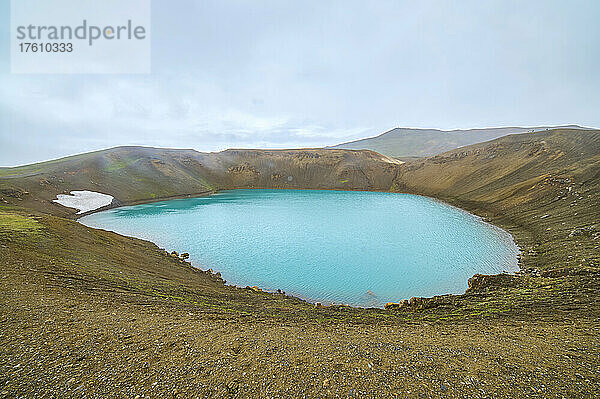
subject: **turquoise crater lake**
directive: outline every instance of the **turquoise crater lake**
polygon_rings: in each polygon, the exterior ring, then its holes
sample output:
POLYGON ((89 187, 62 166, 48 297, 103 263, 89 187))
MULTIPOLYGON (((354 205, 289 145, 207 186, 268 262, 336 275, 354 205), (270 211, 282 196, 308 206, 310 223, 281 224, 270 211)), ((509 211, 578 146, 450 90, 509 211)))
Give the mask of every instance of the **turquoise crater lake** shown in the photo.
POLYGON ((481 221, 478 217, 430 198, 394 193, 310 190, 230 190, 207 197, 175 200, 118 208, 93 214, 79 219, 83 224, 149 240, 170 251, 189 252, 194 266, 220 271, 229 284, 257 286, 272 291, 279 289, 308 300, 326 303, 342 303, 366 307, 382 307, 385 303, 411 297, 465 292, 468 278, 477 273, 493 274, 517 269, 518 248, 508 233, 481 221))

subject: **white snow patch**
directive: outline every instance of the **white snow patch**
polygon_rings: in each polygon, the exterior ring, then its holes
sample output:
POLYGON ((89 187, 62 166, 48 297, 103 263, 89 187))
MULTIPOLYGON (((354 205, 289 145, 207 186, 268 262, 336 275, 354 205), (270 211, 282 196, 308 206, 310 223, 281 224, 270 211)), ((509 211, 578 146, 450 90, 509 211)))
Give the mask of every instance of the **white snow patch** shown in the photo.
POLYGON ((78 214, 79 214, 94 210, 111 204, 114 198, 113 196, 96 192, 84 190, 85 191, 70 191, 71 195, 65 194, 58 194, 56 199, 52 201, 55 202, 66 207, 74 208, 79 210, 78 214))

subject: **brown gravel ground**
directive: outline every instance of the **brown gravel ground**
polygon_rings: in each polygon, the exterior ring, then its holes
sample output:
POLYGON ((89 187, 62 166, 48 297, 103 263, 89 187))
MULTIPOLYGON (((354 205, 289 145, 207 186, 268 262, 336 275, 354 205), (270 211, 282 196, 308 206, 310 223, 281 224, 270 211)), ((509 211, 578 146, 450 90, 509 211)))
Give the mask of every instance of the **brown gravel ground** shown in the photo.
MULTIPOLYGON (((600 391, 600 328, 597 301, 578 294, 568 307, 547 308, 523 294, 523 306, 500 312, 494 298, 510 294, 486 291, 464 296, 455 307, 409 312, 339 308, 319 309, 294 298, 225 286, 212 274, 198 271, 161 251, 153 244, 86 227, 64 219, 30 213, 14 208, 1 208, 5 219, 13 218, 0 227, 2 262, 0 330, 0 396, 5 397, 254 397, 262 398, 313 397, 455 397, 459 398, 528 397, 595 397, 600 391)), ((586 283, 591 292, 598 292, 597 280, 591 279, 586 283)))

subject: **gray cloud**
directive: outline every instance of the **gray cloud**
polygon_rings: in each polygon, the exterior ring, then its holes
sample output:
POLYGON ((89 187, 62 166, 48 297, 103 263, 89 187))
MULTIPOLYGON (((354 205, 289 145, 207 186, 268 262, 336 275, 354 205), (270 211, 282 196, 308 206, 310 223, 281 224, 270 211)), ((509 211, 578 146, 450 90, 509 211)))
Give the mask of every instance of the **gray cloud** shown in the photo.
MULTIPOLYGON (((575 123, 600 127, 599 104, 600 75, 595 70, 600 60, 600 4, 596 2, 438 1, 407 2, 391 1, 310 1, 306 2, 252 1, 185 1, 171 2, 154 0, 152 14, 152 75, 10 75, 6 58, 0 64, 0 165, 19 164, 121 144, 138 144, 216 150, 232 147, 272 147, 322 146, 371 135, 396 126, 459 128, 489 126, 575 123)), ((7 43, 8 28, 3 24, 2 45, 7 43)), ((1 5, 0 16, 8 18, 6 5, 1 5)))

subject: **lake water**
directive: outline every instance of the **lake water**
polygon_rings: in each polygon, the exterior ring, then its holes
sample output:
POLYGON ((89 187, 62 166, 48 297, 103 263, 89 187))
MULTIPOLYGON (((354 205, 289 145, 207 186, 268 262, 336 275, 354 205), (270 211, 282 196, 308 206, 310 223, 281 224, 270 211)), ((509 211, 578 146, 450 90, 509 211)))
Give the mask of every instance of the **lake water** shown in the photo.
POLYGON ((278 289, 311 301, 380 307, 385 303, 411 297, 464 292, 467 287, 467 280, 476 273, 491 274, 516 270, 518 249, 509 233, 481 221, 478 217, 430 198, 396 193, 307 190, 232 190, 201 198, 173 200, 118 208, 93 214, 79 220, 83 224, 149 240, 170 251, 189 252, 193 266, 220 271, 229 284, 257 286, 272 291, 278 289))

